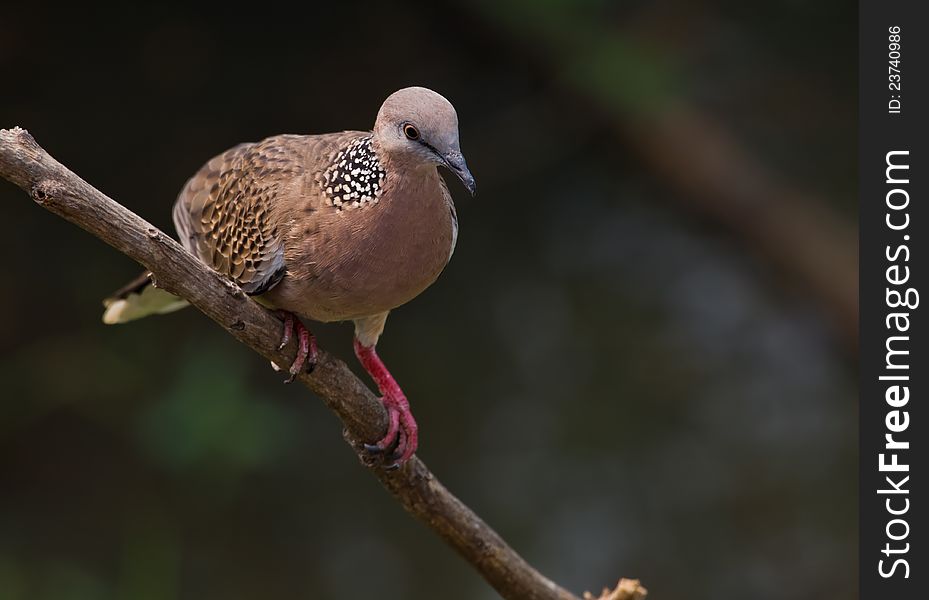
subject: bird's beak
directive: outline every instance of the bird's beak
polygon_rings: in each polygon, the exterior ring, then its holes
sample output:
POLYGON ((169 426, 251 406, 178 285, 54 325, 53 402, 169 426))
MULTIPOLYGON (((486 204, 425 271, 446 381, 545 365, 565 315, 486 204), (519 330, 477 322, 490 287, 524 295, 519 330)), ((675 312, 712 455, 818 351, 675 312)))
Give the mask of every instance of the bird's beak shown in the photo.
POLYGON ((472 196, 474 196, 476 191, 476 183, 468 168, 463 155, 459 152, 451 152, 442 156, 444 163, 461 181, 472 196))

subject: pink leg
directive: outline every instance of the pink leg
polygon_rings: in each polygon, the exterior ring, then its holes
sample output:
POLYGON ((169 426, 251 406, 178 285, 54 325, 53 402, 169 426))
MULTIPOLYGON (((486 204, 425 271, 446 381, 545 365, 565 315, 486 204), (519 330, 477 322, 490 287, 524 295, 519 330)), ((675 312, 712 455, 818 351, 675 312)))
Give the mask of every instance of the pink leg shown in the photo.
POLYGON ((278 315, 283 321, 283 330, 280 342, 278 346, 278 350, 282 350, 290 340, 292 335, 295 317, 292 313, 281 310, 276 311, 278 315))
POLYGON ((355 338, 354 343, 354 352, 365 369, 375 381, 382 395, 382 401, 388 413, 389 423, 387 432, 383 439, 373 445, 367 446, 368 450, 374 452, 384 452, 392 446, 397 445, 391 457, 396 461, 395 466, 399 466, 411 458, 418 446, 418 427, 412 415, 407 398, 377 354, 374 346, 365 347, 355 338))
POLYGON ((283 349, 291 339, 295 329, 298 337, 298 352, 289 370, 290 376, 284 383, 291 383, 304 367, 311 373, 316 364, 318 356, 318 351, 315 337, 294 314, 280 309, 277 313, 284 321, 281 339, 278 349, 283 349))

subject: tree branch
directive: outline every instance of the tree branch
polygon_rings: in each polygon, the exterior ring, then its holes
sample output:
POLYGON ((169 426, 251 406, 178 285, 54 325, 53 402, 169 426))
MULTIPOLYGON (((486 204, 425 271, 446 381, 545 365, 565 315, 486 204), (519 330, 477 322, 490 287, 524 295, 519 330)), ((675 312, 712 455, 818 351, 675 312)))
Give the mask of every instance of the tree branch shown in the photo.
MULTIPOLYGON (((295 358, 293 350, 277 351, 281 322, 234 285, 191 255, 172 238, 88 184, 45 152, 26 131, 18 127, 0 131, 0 175, 21 188, 43 207, 82 228, 151 270, 158 286, 180 296, 222 326, 227 332, 268 360, 287 365, 295 358)), ((505 599, 578 600, 576 596, 541 575, 475 514, 443 486, 416 456, 399 469, 391 472, 369 463, 360 442, 375 442, 385 433, 388 419, 381 403, 344 363, 322 351, 313 375, 301 374, 297 379, 322 399, 344 424, 346 440, 389 492, 411 513, 446 541, 486 579, 505 599)), ((634 598, 619 593, 631 585, 625 579, 616 590, 616 598, 634 598)), ((644 589, 635 584, 639 594, 636 598, 644 598, 644 589)))

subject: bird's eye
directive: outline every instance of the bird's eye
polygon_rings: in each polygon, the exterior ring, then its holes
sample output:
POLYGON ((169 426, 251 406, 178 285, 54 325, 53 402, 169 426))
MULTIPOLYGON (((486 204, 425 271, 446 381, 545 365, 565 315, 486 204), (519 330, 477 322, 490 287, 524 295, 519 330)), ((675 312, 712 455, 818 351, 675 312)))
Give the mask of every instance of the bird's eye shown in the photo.
POLYGON ((419 130, 415 126, 408 124, 403 127, 403 131, 406 137, 411 140, 418 140, 420 136, 419 130))

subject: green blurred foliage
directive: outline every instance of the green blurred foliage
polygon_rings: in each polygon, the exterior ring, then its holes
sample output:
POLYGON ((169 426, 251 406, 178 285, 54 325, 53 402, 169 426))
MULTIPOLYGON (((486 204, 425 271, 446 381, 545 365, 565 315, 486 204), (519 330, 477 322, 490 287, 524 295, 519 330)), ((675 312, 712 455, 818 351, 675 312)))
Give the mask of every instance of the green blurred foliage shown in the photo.
POLYGON ((178 471, 191 471, 202 476, 215 476, 219 472, 232 476, 265 466, 292 450, 297 427, 292 419, 264 393, 249 388, 245 375, 247 368, 242 357, 228 357, 220 346, 187 348, 182 354, 178 367, 177 379, 161 399, 140 418, 140 441, 155 461, 178 471))

